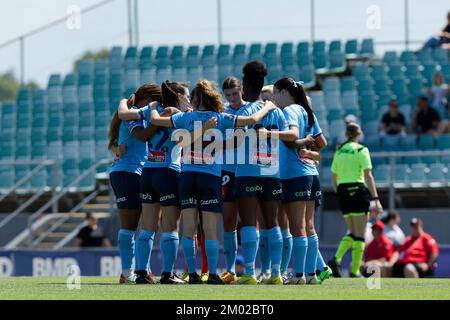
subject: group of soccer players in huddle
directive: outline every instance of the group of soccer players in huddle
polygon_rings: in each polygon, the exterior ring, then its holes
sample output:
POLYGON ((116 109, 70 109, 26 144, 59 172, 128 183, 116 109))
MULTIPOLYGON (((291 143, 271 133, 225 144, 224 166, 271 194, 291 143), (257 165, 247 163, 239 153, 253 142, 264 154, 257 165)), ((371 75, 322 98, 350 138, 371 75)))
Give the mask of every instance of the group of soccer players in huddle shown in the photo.
POLYGON ((224 105, 220 94, 209 81, 200 79, 190 93, 186 84, 166 81, 160 86, 148 83, 142 86, 127 100, 122 100, 111 122, 109 136, 109 149, 117 155, 110 169, 110 181, 115 194, 121 222, 118 239, 122 268, 120 283, 155 283, 149 263, 156 231, 161 228, 160 246, 163 260, 160 284, 231 284, 319 284, 333 275, 321 256, 318 237, 314 227, 314 213, 321 200, 321 194, 317 168, 320 152, 327 144, 302 84, 290 78, 282 78, 273 85, 273 93, 266 102, 260 99, 267 71, 262 62, 252 61, 243 66, 243 82, 234 77, 229 77, 222 83, 222 92, 228 103, 224 105), (181 246, 187 268, 186 277, 179 277, 173 272, 180 242, 179 235, 180 218, 182 222, 181 246), (209 270, 206 280, 196 272, 197 233, 201 237, 202 253, 209 270), (226 262, 226 272, 218 275, 219 243, 217 228, 220 218, 223 222, 223 250, 226 262), (240 231, 241 245, 245 268, 241 276, 237 278, 235 267, 238 243, 237 226, 238 216, 242 227, 240 231), (257 279, 255 272, 255 262, 258 250, 261 261, 262 275, 257 279), (292 255, 294 272, 287 276, 287 269, 292 255), (133 257, 135 257, 135 271, 131 270, 133 257))

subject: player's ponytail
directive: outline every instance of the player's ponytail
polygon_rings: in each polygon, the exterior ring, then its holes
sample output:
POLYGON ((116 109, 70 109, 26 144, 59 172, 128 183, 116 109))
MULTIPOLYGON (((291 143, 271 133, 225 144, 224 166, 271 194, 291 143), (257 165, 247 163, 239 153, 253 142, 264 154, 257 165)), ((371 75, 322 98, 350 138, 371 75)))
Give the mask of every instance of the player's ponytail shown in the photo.
POLYGON ((216 112, 220 113, 225 111, 225 110, 220 94, 216 90, 213 84, 209 81, 204 79, 198 81, 192 93, 192 101, 194 101, 197 108, 201 107, 207 110, 216 112))
POLYGON ((170 82, 168 79, 161 84, 162 99, 162 103, 165 108, 168 107, 174 107, 179 108, 179 99, 178 94, 184 95, 185 94, 187 89, 187 85, 182 83, 176 82, 170 82))
MULTIPOLYGON (((127 104, 128 108, 132 108, 134 106, 142 100, 148 100, 151 102, 155 101, 161 103, 162 101, 161 89, 158 85, 151 83, 146 83, 139 88, 135 93, 131 94, 127 100, 127 104)), ((117 112, 115 112, 111 120, 108 135, 109 140, 108 145, 108 150, 118 146, 119 131, 121 123, 120 119, 117 112)))
POLYGON ((273 85, 279 90, 286 90, 294 100, 295 103, 300 105, 304 108, 307 113, 308 117, 308 126, 314 126, 314 115, 310 104, 303 86, 303 82, 297 82, 291 78, 286 77, 279 80, 273 85))

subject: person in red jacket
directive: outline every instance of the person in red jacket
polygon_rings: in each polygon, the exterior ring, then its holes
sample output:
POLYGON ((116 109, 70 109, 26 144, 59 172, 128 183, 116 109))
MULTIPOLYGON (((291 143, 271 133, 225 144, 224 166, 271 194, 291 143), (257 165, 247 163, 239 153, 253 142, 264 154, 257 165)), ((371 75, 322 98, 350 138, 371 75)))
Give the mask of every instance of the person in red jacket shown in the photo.
POLYGON ((364 261, 361 267, 361 273, 366 276, 370 276, 373 271, 368 267, 372 266, 379 267, 381 277, 386 277, 391 275, 390 268, 388 264, 394 252, 394 246, 391 240, 383 234, 384 227, 384 223, 381 221, 377 221, 372 227, 373 240, 367 247, 364 256, 364 261))
POLYGON ((410 223, 411 235, 406 238, 404 243, 396 249, 391 259, 390 264, 393 268, 393 277, 421 278, 432 276, 437 265, 436 260, 439 254, 439 250, 436 240, 430 235, 423 230, 423 221, 414 217, 410 223))

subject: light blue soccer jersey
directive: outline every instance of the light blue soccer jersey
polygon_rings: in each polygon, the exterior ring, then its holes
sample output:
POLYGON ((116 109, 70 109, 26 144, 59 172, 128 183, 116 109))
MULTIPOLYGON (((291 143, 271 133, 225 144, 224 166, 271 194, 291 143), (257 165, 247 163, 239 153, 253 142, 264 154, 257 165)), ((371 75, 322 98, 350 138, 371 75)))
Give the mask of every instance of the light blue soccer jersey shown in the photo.
MULTIPOLYGON (((233 172, 233 173, 236 171, 237 155, 236 149, 225 149, 223 153, 223 159, 222 171, 233 172), (233 163, 228 165, 227 161, 227 157, 233 159, 233 163)), ((236 115, 237 113, 240 109, 235 109, 229 104, 227 104, 225 113, 233 115, 236 115)), ((228 140, 232 135, 232 131, 228 130, 227 129, 227 134, 224 138, 228 140)))
MULTIPOLYGON (((171 139, 174 129, 162 127, 158 127, 157 131, 150 141, 147 142, 148 150, 148 156, 144 166, 146 168, 168 167, 179 172, 181 171, 181 165, 180 161, 182 149, 171 139)), ((144 126, 148 128, 151 124, 151 108, 147 106, 141 109, 144 116, 144 126)), ((160 104, 157 105, 157 110, 160 115, 164 111, 164 107, 160 104)))
MULTIPOLYGON (((300 158, 297 148, 295 149, 287 148, 284 143, 280 144, 281 160, 281 164, 280 175, 281 179, 288 179, 305 176, 318 175, 317 167, 312 159, 300 158)), ((308 124, 308 116, 306 111, 302 106, 295 104, 284 108, 283 111, 289 126, 294 126, 298 127, 299 133, 299 138, 302 139, 309 135, 317 136, 322 132, 315 116, 314 117, 314 124, 311 128, 308 124)))
POLYGON ((111 166, 110 172, 122 171, 140 174, 142 173, 142 169, 146 161, 147 153, 147 144, 133 137, 131 134, 133 130, 139 127, 144 127, 143 120, 139 120, 135 121, 121 121, 119 132, 118 145, 125 144, 125 153, 118 159, 113 162, 111 166))
MULTIPOLYGON (((288 129, 286 120, 282 111, 277 108, 266 115, 260 123, 248 127, 246 139, 238 149, 238 163, 236 171, 236 177, 242 176, 257 177, 272 177, 279 178, 279 149, 280 141, 275 139, 276 145, 272 147, 270 138, 265 141, 255 142, 252 131, 262 127, 268 130, 275 130, 284 131, 288 129)), ((251 116, 262 108, 262 104, 256 102, 252 102, 242 107, 237 114, 240 116, 251 116)))
POLYGON ((211 175, 221 176, 222 160, 223 155, 222 152, 223 138, 225 134, 225 130, 233 128, 236 126, 236 121, 237 117, 234 115, 223 113, 219 113, 211 111, 204 111, 196 110, 192 112, 182 113, 181 112, 171 116, 172 126, 176 129, 185 129, 190 132, 194 131, 195 122, 201 122, 202 124, 209 119, 214 117, 218 120, 216 129, 221 130, 221 136, 220 147, 212 157, 205 156, 203 152, 197 152, 197 150, 189 150, 188 154, 183 156, 182 172, 188 171, 192 171, 213 174, 211 175))

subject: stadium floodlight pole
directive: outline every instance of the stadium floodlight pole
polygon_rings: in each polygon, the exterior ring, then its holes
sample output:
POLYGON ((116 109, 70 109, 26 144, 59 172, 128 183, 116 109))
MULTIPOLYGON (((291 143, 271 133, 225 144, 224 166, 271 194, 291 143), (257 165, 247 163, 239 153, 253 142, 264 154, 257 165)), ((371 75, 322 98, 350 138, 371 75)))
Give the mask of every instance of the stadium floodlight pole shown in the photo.
POLYGON ((20 45, 20 85, 23 86, 25 82, 25 48, 24 37, 22 36, 19 41, 20 45))
POLYGON ((311 42, 314 42, 315 36, 315 11, 314 0, 310 0, 310 32, 311 42))
POLYGON ((135 15, 134 19, 135 25, 135 44, 137 48, 139 45, 139 15, 138 4, 139 0, 135 0, 135 8, 134 6, 135 11, 135 15))
POLYGON ((409 48, 409 0, 404 0, 404 10, 405 28, 405 49, 408 50, 409 48))
POLYGON ((218 41, 219 45, 222 44, 222 39, 223 41, 222 34, 222 13, 221 0, 217 0, 217 12, 218 30, 218 41))
POLYGON ((133 21, 132 10, 132 0, 127 0, 127 4, 128 22, 128 33, 129 41, 128 45, 131 46, 133 45, 133 24, 132 19, 133 21))

